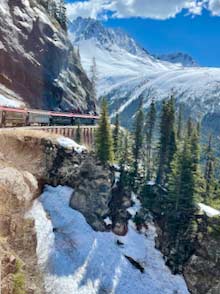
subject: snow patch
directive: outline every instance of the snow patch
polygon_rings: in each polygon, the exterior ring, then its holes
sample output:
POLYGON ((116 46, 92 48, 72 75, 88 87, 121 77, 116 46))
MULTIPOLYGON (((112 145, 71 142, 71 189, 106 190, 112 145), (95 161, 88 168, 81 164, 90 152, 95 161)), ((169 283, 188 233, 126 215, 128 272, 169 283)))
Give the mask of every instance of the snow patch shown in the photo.
POLYGON ((72 149, 78 153, 78 154, 82 154, 81 153, 87 150, 85 146, 77 144, 76 142, 69 138, 65 137, 59 137, 57 140, 59 144, 63 147, 67 149, 72 149))
MULTIPOLYGON (((44 275, 45 288, 47 294, 68 294, 72 293, 83 294, 113 293, 118 294, 144 294, 148 293, 157 294, 189 294, 183 278, 177 274, 175 277, 165 265, 163 258, 160 252, 155 249, 155 241, 156 231, 153 224, 149 225, 149 230, 146 236, 137 232, 130 222, 128 232, 125 237, 119 237, 111 233, 93 231, 86 221, 82 214, 77 211, 70 208, 69 203, 73 190, 68 187, 55 187, 46 186, 44 192, 39 199, 35 200, 34 204, 27 216, 34 218, 37 235, 37 249, 38 261, 44 275), (125 257, 125 255, 139 261, 146 268, 143 274, 133 266, 125 257), (125 244, 122 246, 118 246, 117 241, 119 238, 125 244)), ((133 200, 137 201, 135 195, 133 200)))
POLYGON ((24 103, 21 102, 13 99, 10 99, 5 96, 1 94, 0 95, 0 105, 3 106, 15 108, 20 108, 24 107, 24 103))
POLYGON ((140 212, 141 207, 141 203, 139 199, 138 200, 137 195, 132 192, 131 196, 131 200, 135 203, 134 204, 133 206, 128 208, 127 210, 130 214, 130 215, 134 217, 139 210, 140 212))
POLYGON ((112 220, 108 217, 107 216, 104 220, 105 223, 108 227, 108 225, 112 225, 112 220))
POLYGON ((199 203, 199 206, 202 211, 209 217, 213 217, 220 216, 220 211, 213 208, 202 203, 199 203))
POLYGON ((155 184, 155 181, 151 180, 147 182, 147 185, 152 186, 156 185, 155 184))

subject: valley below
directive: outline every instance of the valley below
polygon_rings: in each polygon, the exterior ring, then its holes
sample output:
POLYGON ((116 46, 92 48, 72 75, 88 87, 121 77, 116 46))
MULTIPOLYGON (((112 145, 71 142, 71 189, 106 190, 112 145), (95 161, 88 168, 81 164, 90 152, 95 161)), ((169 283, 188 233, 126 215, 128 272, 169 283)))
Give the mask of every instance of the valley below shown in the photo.
POLYGON ((25 293, 46 293, 51 294, 66 293, 134 293, 134 288, 136 293, 173 294, 203 293, 217 294, 219 289, 216 283, 218 277, 211 274, 211 268, 218 268, 219 259, 218 248, 218 241, 210 235, 201 235, 200 245, 184 269, 185 281, 182 275, 173 275, 170 270, 165 264, 165 259, 156 246, 165 252, 167 244, 166 236, 162 234, 161 228, 153 223, 152 217, 146 214, 143 228, 138 228, 132 220, 137 213, 144 213, 141 203, 135 194, 122 197, 120 206, 118 200, 114 200, 112 193, 113 182, 117 183, 117 171, 112 173, 112 168, 103 168, 95 157, 83 150, 83 154, 67 144, 63 147, 60 143, 64 144, 65 140, 58 136, 37 131, 12 130, 0 132, 0 141, 1 155, 0 160, 1 212, 0 229, 1 233, 0 246, 1 259, 4 266, 2 274, 2 293, 7 294, 19 289, 25 293), (108 203, 114 206, 113 215, 108 203))

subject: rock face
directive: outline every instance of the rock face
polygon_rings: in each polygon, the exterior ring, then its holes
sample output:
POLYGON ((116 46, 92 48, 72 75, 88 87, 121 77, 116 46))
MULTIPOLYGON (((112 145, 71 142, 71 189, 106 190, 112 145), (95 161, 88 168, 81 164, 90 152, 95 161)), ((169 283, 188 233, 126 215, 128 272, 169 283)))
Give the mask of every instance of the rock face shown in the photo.
POLYGON ((187 264, 184 269, 184 275, 187 282, 189 288, 193 294, 216 294, 220 293, 220 251, 219 247, 220 237, 220 220, 216 219, 206 219, 207 223, 208 231, 204 231, 199 234, 199 243, 195 252, 187 264))
POLYGON ((114 171, 112 167, 107 166, 103 167, 94 155, 86 152, 78 153, 73 149, 65 148, 59 144, 58 135, 50 135, 47 133, 37 131, 17 130, 12 131, 2 130, 0 134, 0 243, 0 258, 4 267, 2 271, 2 284, 1 289, 3 294, 27 293, 28 294, 44 294, 42 278, 40 270, 37 264, 36 248, 37 247, 33 221, 25 218, 25 214, 33 204, 33 200, 40 195, 43 184, 58 185, 67 185, 75 189, 70 202, 71 207, 82 212, 88 222, 94 230, 103 231, 108 229, 105 220, 108 216, 112 221, 111 227, 115 233, 122 235, 126 233, 127 223, 129 217, 126 208, 131 205, 129 197, 117 184, 114 180, 114 171), (15 288, 21 292, 14 292, 15 288))
POLYGON ((75 192, 72 197, 70 203, 71 207, 78 210, 83 213, 89 223, 92 224, 93 228, 100 231, 105 231, 105 226, 104 221, 105 217, 109 215, 110 211, 109 208, 109 204, 111 197, 112 176, 110 172, 107 168, 105 170, 101 165, 97 165, 97 163, 93 158, 88 158, 80 165, 79 175, 80 181, 77 186, 75 192))
MULTIPOLYGON (((95 111, 95 100, 90 93, 92 93, 92 86, 90 82, 82 68, 79 57, 75 52, 69 40, 65 31, 57 20, 50 15, 44 1, 38 0, 2 0, 0 10, 0 84, 14 92, 17 98, 19 98, 28 104, 31 108, 73 110, 95 111)), ((1 86, 1 93, 5 94, 4 90, 1 86)))
POLYGON ((178 240, 179 242, 178 251, 176 251, 171 242, 166 226, 166 222, 162 211, 166 200, 166 193, 160 187, 156 186, 150 186, 152 197, 152 206, 149 208, 153 214, 157 225, 157 230, 156 247, 162 252, 166 259, 166 262, 173 272, 183 273, 188 287, 191 294, 215 294, 220 293, 220 251, 219 247, 220 237, 220 218, 210 218, 203 213, 198 211, 196 216, 194 225, 196 229, 195 233, 187 237, 179 236, 178 240), (176 263, 175 257, 178 252, 178 266, 176 263))
POLYGON ((16 169, 11 167, 0 168, 0 242, 1 275, 1 294, 28 293, 43 294, 44 291, 40 273, 37 266, 36 245, 36 239, 33 221, 28 220, 23 217, 27 209, 32 204, 33 198, 38 194, 38 185, 36 180, 29 172, 20 172, 16 169))
POLYGON ((0 158, 0 167, 1 165, 1 157, 3 161, 2 166, 6 160, 8 164, 19 170, 26 171, 32 174, 38 181, 41 185, 46 184, 50 184, 54 186, 61 185, 66 185, 74 188, 74 194, 71 200, 71 207, 78 210, 83 213, 90 225, 96 230, 105 231, 105 225, 104 221, 105 217, 110 216, 111 212, 109 205, 112 197, 113 174, 109 167, 103 167, 94 155, 87 153, 87 152, 80 154, 72 150, 66 149, 58 144, 56 137, 48 138, 48 133, 25 131, 18 131, 12 132, 2 131, 0 135, 0 148, 2 155, 0 158))

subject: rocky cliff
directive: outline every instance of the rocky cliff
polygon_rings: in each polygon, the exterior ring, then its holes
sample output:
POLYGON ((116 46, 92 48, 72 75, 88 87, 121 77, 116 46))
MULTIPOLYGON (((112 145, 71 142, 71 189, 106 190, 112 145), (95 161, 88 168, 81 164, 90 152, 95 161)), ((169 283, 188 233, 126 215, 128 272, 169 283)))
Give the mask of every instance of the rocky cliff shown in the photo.
POLYGON ((60 25, 59 21, 50 15, 45 1, 37 0, 1 0, 0 15, 0 94, 4 94, 7 98, 11 98, 11 92, 15 98, 22 100, 29 106, 34 108, 49 109, 76 110, 88 111, 95 110, 95 101, 91 94, 92 92, 92 86, 90 82, 82 68, 79 58, 75 52, 67 36, 65 29, 60 25), (8 89, 11 91, 9 96, 8 89))
POLYGON ((32 205, 34 199, 40 195, 45 184, 49 184, 54 186, 61 185, 67 185, 75 189, 70 202, 71 207, 78 210, 83 213, 88 223, 97 231, 104 231, 110 229, 105 222, 105 218, 110 217, 113 221, 111 227, 118 234, 122 235, 126 232, 126 228, 129 215, 125 209, 131 205, 128 198, 121 189, 120 197, 114 197, 118 186, 114 182, 114 170, 108 166, 103 167, 93 154, 84 151, 80 153, 73 148, 66 148, 59 142, 60 136, 56 135, 48 135, 47 133, 27 130, 0 130, 0 137, 0 229, 0 256, 3 266, 3 272, 2 293, 7 294, 18 293, 43 294, 44 292, 40 269, 37 265, 36 246, 36 238, 33 222, 25 218, 26 213, 32 205), (19 289, 24 292, 13 292, 19 283, 19 289))

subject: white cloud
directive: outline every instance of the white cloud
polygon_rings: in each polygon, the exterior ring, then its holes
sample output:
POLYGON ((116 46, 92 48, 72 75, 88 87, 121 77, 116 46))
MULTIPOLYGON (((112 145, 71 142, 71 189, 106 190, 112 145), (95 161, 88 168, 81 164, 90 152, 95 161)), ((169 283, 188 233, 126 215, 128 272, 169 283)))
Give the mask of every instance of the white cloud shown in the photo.
POLYGON ((67 11, 69 19, 73 19, 79 16, 85 17, 100 18, 107 17, 107 15, 116 18, 122 18, 137 17, 157 19, 166 19, 174 17, 184 9, 188 10, 189 13, 198 15, 202 13, 203 8, 209 9, 213 15, 220 15, 220 0, 89 0, 85 1, 80 1, 72 3, 67 4, 67 11))
POLYGON ((220 16, 220 0, 210 0, 209 3, 209 10, 213 13, 211 14, 216 15, 220 16))

